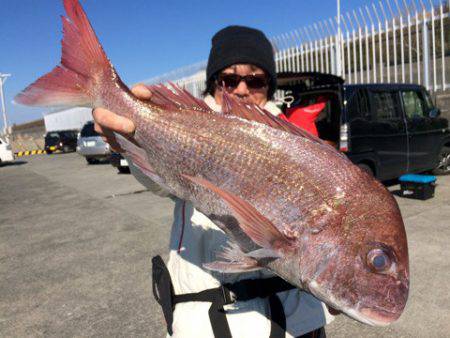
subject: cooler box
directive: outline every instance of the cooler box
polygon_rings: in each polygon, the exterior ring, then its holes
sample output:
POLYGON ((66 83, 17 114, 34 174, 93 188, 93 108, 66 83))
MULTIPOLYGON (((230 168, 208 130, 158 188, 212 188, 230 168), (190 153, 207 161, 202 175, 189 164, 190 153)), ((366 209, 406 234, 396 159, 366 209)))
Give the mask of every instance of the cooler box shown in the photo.
POLYGON ((417 199, 424 200, 431 198, 434 196, 436 177, 431 175, 426 175, 409 174, 401 176, 399 179, 401 190, 401 196, 405 197, 417 199))

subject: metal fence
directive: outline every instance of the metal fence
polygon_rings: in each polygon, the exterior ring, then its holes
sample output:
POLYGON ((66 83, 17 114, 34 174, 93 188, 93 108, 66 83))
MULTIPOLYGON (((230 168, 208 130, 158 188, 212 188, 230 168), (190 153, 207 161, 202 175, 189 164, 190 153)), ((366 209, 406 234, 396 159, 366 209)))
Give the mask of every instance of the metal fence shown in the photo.
MULTIPOLYGON (((340 75, 349 83, 420 83, 433 92, 450 90, 450 15, 450 0, 442 0, 426 3, 422 0, 384 0, 344 13, 338 18, 330 18, 270 39, 274 47, 277 71, 317 71, 340 75)), ((149 83, 175 81, 197 96, 204 90, 205 75, 204 70, 206 63, 203 62, 148 80, 149 83)))

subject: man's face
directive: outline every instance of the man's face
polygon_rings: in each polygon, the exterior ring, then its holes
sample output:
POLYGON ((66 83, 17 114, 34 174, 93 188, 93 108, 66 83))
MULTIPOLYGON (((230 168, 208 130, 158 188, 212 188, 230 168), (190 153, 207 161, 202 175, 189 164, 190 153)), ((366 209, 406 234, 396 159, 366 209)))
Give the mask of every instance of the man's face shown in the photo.
POLYGON ((265 73, 261 68, 248 64, 236 64, 224 69, 219 73, 219 77, 214 94, 215 101, 220 105, 222 104, 222 90, 226 90, 230 95, 247 101, 262 107, 266 104, 268 91, 268 80, 265 73), (237 77, 232 78, 227 81, 227 75, 238 75, 242 77, 247 77, 244 79, 237 77), (232 83, 232 86, 226 85, 232 83))

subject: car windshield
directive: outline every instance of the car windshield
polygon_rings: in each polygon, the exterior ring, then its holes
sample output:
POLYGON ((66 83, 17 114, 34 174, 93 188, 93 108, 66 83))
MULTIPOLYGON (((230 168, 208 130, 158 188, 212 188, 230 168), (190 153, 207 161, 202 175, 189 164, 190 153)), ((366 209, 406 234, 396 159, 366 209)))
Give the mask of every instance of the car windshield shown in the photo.
POLYGON ((55 132, 50 132, 52 133, 47 133, 46 137, 44 138, 49 139, 59 139, 60 137, 59 133, 55 132))
POLYGON ((80 136, 83 137, 89 137, 96 136, 100 135, 94 130, 94 124, 92 123, 88 123, 86 124, 85 124, 81 131, 80 136))

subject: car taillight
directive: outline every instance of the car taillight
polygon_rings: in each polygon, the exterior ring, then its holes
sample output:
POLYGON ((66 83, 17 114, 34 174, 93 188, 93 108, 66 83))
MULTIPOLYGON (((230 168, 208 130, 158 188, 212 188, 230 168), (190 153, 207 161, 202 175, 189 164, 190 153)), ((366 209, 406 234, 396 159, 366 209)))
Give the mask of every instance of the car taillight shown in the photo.
POLYGON ((339 143, 340 151, 345 152, 349 151, 348 150, 348 124, 346 123, 344 124, 342 124, 340 128, 340 136, 339 143))

